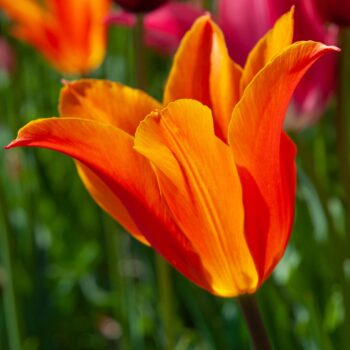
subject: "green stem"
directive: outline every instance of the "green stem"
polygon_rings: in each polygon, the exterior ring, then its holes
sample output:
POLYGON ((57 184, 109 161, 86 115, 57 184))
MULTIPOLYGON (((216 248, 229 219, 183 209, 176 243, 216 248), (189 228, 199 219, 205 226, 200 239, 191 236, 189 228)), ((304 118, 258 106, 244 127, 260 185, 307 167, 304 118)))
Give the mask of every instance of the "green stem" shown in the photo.
POLYGON ((134 56, 136 77, 136 84, 139 89, 145 90, 146 86, 146 68, 145 70, 146 62, 146 55, 144 45, 144 18, 142 14, 138 14, 137 17, 135 30, 134 37, 134 56))
MULTIPOLYGON (((339 38, 341 49, 338 65, 337 99, 336 127, 337 139, 337 146, 339 166, 341 179, 345 194, 345 203, 347 211, 347 218, 350 218, 350 169, 348 151, 349 153, 349 137, 348 133, 349 129, 350 109, 350 101, 349 97, 350 91, 350 30, 346 28, 342 28, 340 31, 339 38)), ((349 226, 347 228, 349 231, 349 226)))
POLYGON ((1 252, 2 258, 5 268, 6 276, 5 274, 4 293, 4 303, 5 319, 8 337, 9 346, 10 350, 21 350, 21 339, 19 322, 18 311, 15 292, 14 278, 13 257, 11 243, 11 226, 8 219, 8 211, 6 206, 5 197, 2 185, 0 183, 0 220, 2 224, 0 228, 0 236, 1 252))
POLYGON ((160 306, 162 318, 163 326, 164 324, 165 343, 164 350, 173 350, 175 347, 174 322, 173 317, 174 313, 173 298, 171 278, 171 270, 168 264, 160 255, 156 254, 156 267, 158 279, 160 298, 160 306))
POLYGON ((130 337, 130 331, 128 325, 127 312, 126 308, 127 304, 125 303, 126 297, 125 278, 122 277, 118 266, 122 253, 121 242, 123 238, 121 232, 116 232, 118 231, 116 223, 109 217, 105 214, 102 214, 103 216, 104 231, 105 235, 108 265, 109 275, 113 297, 113 311, 115 319, 120 321, 123 329, 123 335, 120 340, 122 350, 131 348, 130 337))
MULTIPOLYGON (((344 191, 344 199, 346 211, 346 243, 341 247, 343 251, 342 258, 349 258, 350 228, 350 168, 348 151, 349 153, 349 137, 350 101, 349 97, 350 91, 350 29, 346 28, 341 28, 339 34, 339 42, 342 50, 340 53, 338 65, 337 98, 336 128, 337 140, 337 147, 340 175, 344 191)), ((350 282, 343 272, 342 277, 343 292, 345 308, 346 319, 350 319, 350 282)), ((348 349, 350 345, 350 335, 345 324, 344 329, 345 345, 348 349)), ((342 259, 340 262, 342 267, 342 259)))
POLYGON ((319 198, 322 209, 327 221, 328 225, 328 231, 332 244, 336 244, 338 242, 338 238, 335 225, 328 206, 328 200, 329 194, 327 190, 327 186, 328 170, 326 165, 321 166, 324 171, 320 171, 320 160, 315 158, 323 158, 327 158, 324 147, 326 146, 319 147, 321 142, 324 142, 324 133, 322 132, 316 137, 315 141, 318 145, 314 144, 314 148, 317 148, 317 153, 325 153, 318 156, 309 152, 310 148, 309 144, 304 145, 298 134, 294 139, 297 145, 298 151, 298 155, 301 162, 301 169, 304 170, 307 175, 315 187, 317 193, 319 198), (318 140, 322 137, 322 141, 318 140), (315 159, 317 164, 315 164, 315 159))
POLYGON ((238 302, 244 317, 246 321, 249 332, 252 340, 254 350, 268 350, 272 349, 264 324, 260 315, 259 309, 255 299, 253 295, 244 295, 238 298, 238 302))

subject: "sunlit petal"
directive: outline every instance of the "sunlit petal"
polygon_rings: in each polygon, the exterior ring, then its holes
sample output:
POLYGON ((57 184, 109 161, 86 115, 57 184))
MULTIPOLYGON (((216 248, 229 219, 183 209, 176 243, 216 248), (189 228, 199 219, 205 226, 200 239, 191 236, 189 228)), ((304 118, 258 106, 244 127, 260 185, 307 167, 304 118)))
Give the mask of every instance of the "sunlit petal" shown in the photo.
POLYGON ((159 112, 155 112, 139 125, 135 139, 135 146, 136 150, 146 156, 154 165, 162 194, 174 218, 201 258, 212 279, 212 289, 214 293, 223 296, 233 296, 241 293, 254 291, 257 285, 257 273, 244 236, 244 212, 242 200, 242 190, 233 156, 229 147, 215 136, 212 117, 210 110, 195 100, 180 100, 170 104, 159 112))
POLYGON ((84 172, 84 177, 88 177, 93 172, 93 178, 89 178, 89 183, 93 182, 99 193, 94 198, 100 199, 106 186, 111 190, 103 200, 103 205, 112 215, 116 212, 111 207, 114 196, 118 199, 116 207, 121 203, 124 209, 117 214, 122 225, 130 229, 136 225, 138 231, 130 232, 139 240, 148 242, 154 249, 158 251, 176 268, 195 283, 206 289, 210 289, 210 278, 202 267, 202 263, 198 257, 190 242, 173 221, 162 201, 155 175, 148 161, 133 149, 133 138, 125 132, 110 124, 98 122, 92 120, 73 118, 51 118, 33 121, 20 130, 17 139, 7 147, 24 146, 31 146, 49 148, 71 156, 88 168, 92 172, 84 172), (129 215, 124 215, 126 211, 129 215), (97 180, 94 175, 98 176, 97 180))
POLYGON ((229 57, 221 30, 212 22, 208 16, 204 16, 195 22, 191 29, 185 36, 178 50, 165 88, 164 97, 164 104, 182 98, 191 98, 199 101, 211 108, 214 113, 214 122, 216 134, 226 142, 227 136, 227 130, 233 107, 238 100, 239 96, 239 82, 242 74, 241 67, 234 63, 229 57))

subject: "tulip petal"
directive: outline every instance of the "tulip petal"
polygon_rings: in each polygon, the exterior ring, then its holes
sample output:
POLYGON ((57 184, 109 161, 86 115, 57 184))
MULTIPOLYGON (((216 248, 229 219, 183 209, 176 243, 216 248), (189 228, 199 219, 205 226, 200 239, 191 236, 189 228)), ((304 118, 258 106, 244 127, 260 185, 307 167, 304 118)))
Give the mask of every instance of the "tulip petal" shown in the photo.
POLYGON ((190 30, 185 35, 175 56, 173 65, 166 84, 164 94, 164 105, 180 98, 192 98, 197 100, 210 107, 211 105, 209 81, 210 71, 210 56, 212 41, 212 31, 209 16, 204 16, 197 20, 190 30))
POLYGON ((103 80, 83 79, 69 83, 62 89, 59 108, 61 117, 76 117, 109 123, 133 136, 139 123, 152 111, 161 107, 157 101, 140 90, 130 88, 117 83, 103 80))
POLYGON ((227 130, 233 107, 237 103, 239 96, 239 83, 242 73, 241 67, 234 63, 229 57, 223 35, 220 29, 212 22, 208 16, 204 16, 197 20, 189 32, 185 35, 174 59, 173 65, 165 88, 164 99, 165 104, 178 99, 185 98, 194 99, 201 102, 211 108, 214 113, 215 132, 223 141, 227 141, 227 130))
POLYGON ((106 47, 106 29, 103 22, 108 13, 110 5, 110 0, 78 0, 70 1, 69 7, 65 1, 57 0, 46 0, 51 11, 59 23, 57 30, 61 36, 61 45, 66 46, 64 51, 71 50, 72 60, 71 64, 77 67, 97 67, 103 59, 106 47))
POLYGON ((230 125, 229 136, 229 142, 232 147, 241 177, 244 197, 253 197, 248 191, 254 191, 266 201, 269 218, 265 220, 264 227, 259 228, 259 237, 265 242, 264 246, 254 247, 251 243, 258 234, 250 222, 255 222, 259 208, 252 205, 246 207, 246 221, 251 229, 246 232, 248 242, 253 254, 255 261, 260 261, 259 267, 260 283, 266 279, 282 255, 289 238, 294 215, 295 169, 294 161, 295 155, 295 147, 282 130, 283 122, 289 102, 295 88, 302 77, 314 62, 327 52, 337 49, 313 42, 298 42, 277 56, 259 72, 245 91, 241 100, 234 109, 230 125), (254 180, 256 189, 252 190, 248 177, 254 180), (247 172, 249 176, 245 176, 247 172))
POLYGON ((4 10, 7 14, 10 17, 15 21, 15 25, 12 31, 15 36, 30 43, 45 53, 46 57, 53 57, 59 55, 59 53, 56 46, 58 41, 54 31, 55 22, 52 14, 42 8, 36 1, 26 0, 21 1, 21 5, 19 7, 17 2, 10 0, 0 0, 0 9, 4 10), (45 36, 48 36, 52 44, 48 43, 48 38, 45 36))
POLYGON ((293 40, 293 31, 294 21, 293 17, 294 13, 294 6, 291 10, 279 18, 272 29, 262 38, 258 42, 252 50, 249 55, 246 62, 242 76, 240 87, 241 95, 247 86, 257 73, 278 54, 279 54, 291 44, 293 40))
POLYGON ((39 5, 36 1, 28 0, 21 0, 20 6, 15 2, 11 0, 0 0, 0 8, 4 9, 15 21, 27 23, 40 22, 42 11, 39 5))
MULTIPOLYGON (((102 80, 82 79, 68 84, 62 89, 59 106, 61 117, 68 117, 72 116, 87 119, 108 123, 115 126, 133 136, 140 121, 153 110, 160 106, 159 103, 140 90, 132 89, 117 83, 102 80)), ((87 167, 78 162, 76 163, 78 172, 86 188, 97 203, 114 218, 123 225, 126 230, 133 233, 138 238, 142 237, 131 218, 127 218, 127 211, 123 206, 120 200, 104 182, 87 167)))
POLYGON ((149 159, 154 166, 162 194, 171 212, 179 226, 192 244, 200 256, 206 269, 212 277, 212 293, 223 296, 231 296, 254 291, 257 284, 257 274, 252 257, 245 241, 243 225, 244 217, 241 186, 232 153, 229 147, 215 136, 211 111, 196 100, 177 100, 158 112, 154 112, 141 123, 136 133, 135 140, 135 149, 149 159))
POLYGON ((106 183, 89 168, 76 160, 76 164, 79 175, 85 186, 90 194, 99 205, 110 215, 125 228, 125 230, 133 235, 137 239, 144 244, 149 245, 148 241, 145 238, 138 228, 121 201, 110 188, 106 184, 106 183))
POLYGON ((20 130, 17 139, 10 144, 7 148, 18 146, 32 146, 52 149, 68 155, 81 163, 92 172, 84 172, 84 176, 88 177, 92 174, 98 176, 97 185, 95 179, 90 177, 89 181, 94 183, 99 192, 97 199, 103 195, 104 188, 108 187, 112 193, 108 192, 103 205, 107 210, 112 211, 108 199, 114 200, 113 195, 118 198, 125 210, 118 213, 118 219, 123 226, 130 228, 135 224, 138 230, 137 232, 130 232, 139 240, 148 242, 154 249, 158 251, 176 268, 195 283, 204 288, 208 289, 209 278, 191 244, 178 228, 169 215, 162 201, 155 175, 147 160, 133 149, 133 138, 125 132, 109 124, 86 119, 70 118, 51 118, 33 121, 20 130), (144 236, 139 236, 141 231, 144 236), (126 211, 128 215, 123 217, 126 211), (96 186, 101 185, 102 189, 96 186))
POLYGON ((210 93, 212 101, 212 109, 214 117, 215 129, 216 135, 226 142, 228 137, 228 127, 231 117, 233 108, 239 100, 239 84, 242 74, 242 68, 232 61, 228 53, 223 34, 219 28, 214 24, 212 23, 213 32, 211 56, 210 89, 210 93))

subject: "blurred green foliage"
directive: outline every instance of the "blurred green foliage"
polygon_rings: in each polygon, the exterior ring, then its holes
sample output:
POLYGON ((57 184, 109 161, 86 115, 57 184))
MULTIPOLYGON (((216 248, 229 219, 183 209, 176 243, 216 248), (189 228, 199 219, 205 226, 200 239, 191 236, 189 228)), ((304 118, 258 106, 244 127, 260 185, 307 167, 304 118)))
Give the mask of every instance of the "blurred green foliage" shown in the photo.
MULTIPOLYGON (((65 156, 50 151, 33 149, 14 149, 8 152, 0 151, 1 216, 0 277, 0 350, 119 349, 164 349, 164 329, 159 302, 161 293, 154 253, 128 236, 121 227, 100 210, 84 189, 77 175, 73 162, 65 156), (12 282, 16 300, 12 306, 8 288, 12 282)), ((257 296, 271 338, 276 349, 341 349, 344 336, 350 321, 345 319, 345 303, 349 303, 342 271, 344 265, 349 273, 350 260, 344 260, 346 243, 344 206, 342 201, 343 189, 339 180, 332 106, 318 125, 293 136, 299 147, 299 181, 295 224, 291 241, 284 258, 273 275, 262 287, 257 296)), ((175 350, 199 350, 250 349, 249 338, 235 300, 216 298, 194 286, 175 271, 171 270, 174 315, 172 325, 176 340, 175 350)), ((1 17, 1 35, 8 39, 16 54, 16 69, 12 74, 0 74, 0 145, 4 146, 14 138, 18 129, 33 118, 56 115, 61 76, 53 71, 37 53, 8 36, 8 23, 1 17)), ((115 80, 135 86, 133 71, 132 35, 131 30, 113 27, 110 31, 108 55, 103 65, 93 76, 115 80)), ((150 93, 159 99, 170 65, 170 58, 148 51, 148 83, 150 93)))

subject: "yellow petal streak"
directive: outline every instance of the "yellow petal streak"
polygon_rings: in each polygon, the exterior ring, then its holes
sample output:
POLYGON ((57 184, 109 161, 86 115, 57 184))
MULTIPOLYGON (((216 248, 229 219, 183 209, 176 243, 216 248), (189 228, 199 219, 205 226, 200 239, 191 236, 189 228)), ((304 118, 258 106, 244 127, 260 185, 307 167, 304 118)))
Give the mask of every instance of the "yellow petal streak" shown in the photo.
POLYGON ((138 128, 135 139, 135 149, 148 158, 154 166, 162 194, 171 212, 179 226, 191 243, 211 277, 211 286, 215 294, 228 297, 255 290, 258 280, 257 273, 244 236, 244 216, 242 200, 242 190, 232 153, 227 145, 215 136, 212 116, 210 110, 195 100, 179 100, 170 104, 159 112, 151 114, 138 128))

